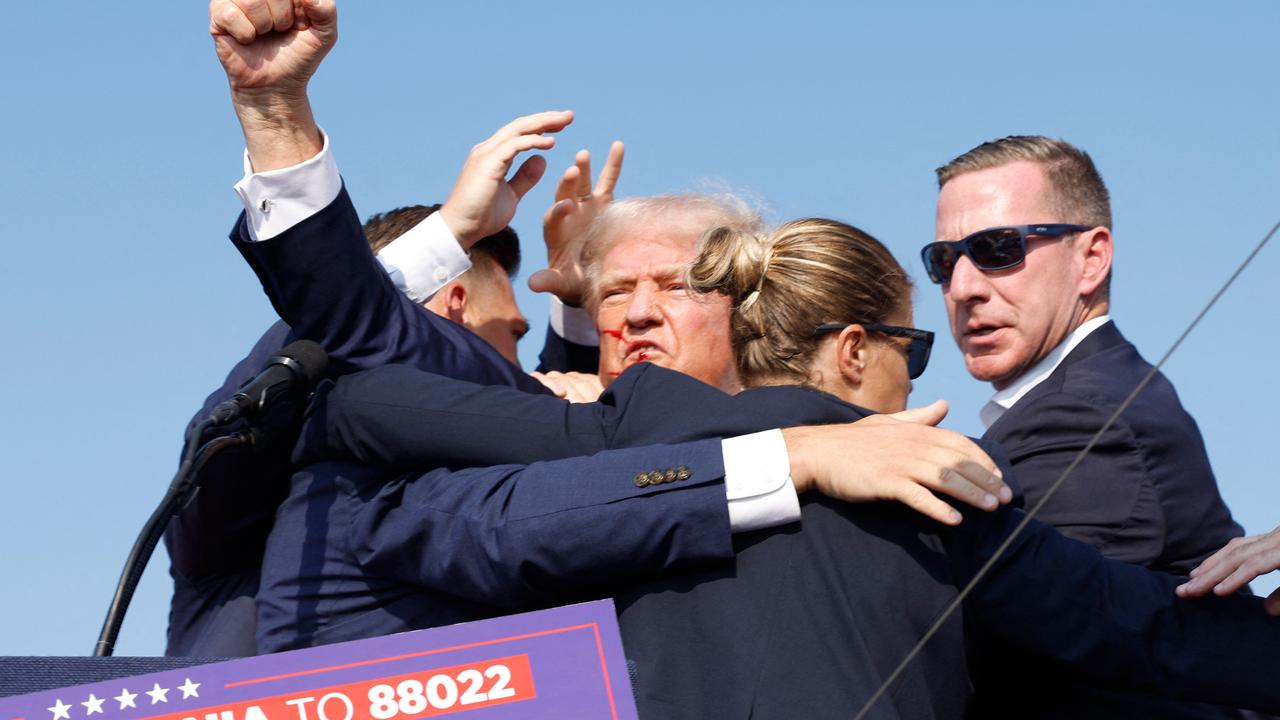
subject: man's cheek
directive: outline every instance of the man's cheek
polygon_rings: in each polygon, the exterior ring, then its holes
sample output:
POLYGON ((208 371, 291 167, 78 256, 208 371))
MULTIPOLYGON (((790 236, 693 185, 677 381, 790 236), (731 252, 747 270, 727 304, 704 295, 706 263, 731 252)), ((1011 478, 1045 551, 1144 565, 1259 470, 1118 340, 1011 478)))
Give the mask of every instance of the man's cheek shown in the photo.
POLYGON ((601 330, 600 335, 600 359, 599 366, 601 379, 606 382, 610 381, 618 376, 622 370, 622 334, 620 330, 601 330))

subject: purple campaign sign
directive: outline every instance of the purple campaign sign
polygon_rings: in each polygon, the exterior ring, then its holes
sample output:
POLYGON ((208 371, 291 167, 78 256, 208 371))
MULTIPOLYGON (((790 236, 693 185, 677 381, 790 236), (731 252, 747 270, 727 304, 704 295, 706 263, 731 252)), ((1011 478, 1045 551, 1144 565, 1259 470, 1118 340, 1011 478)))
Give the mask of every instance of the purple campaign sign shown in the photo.
POLYGON ((605 600, 500 618, 96 683, 0 699, 0 720, 404 720, 465 714, 466 720, 593 718, 627 720, 637 719, 612 602, 605 600))

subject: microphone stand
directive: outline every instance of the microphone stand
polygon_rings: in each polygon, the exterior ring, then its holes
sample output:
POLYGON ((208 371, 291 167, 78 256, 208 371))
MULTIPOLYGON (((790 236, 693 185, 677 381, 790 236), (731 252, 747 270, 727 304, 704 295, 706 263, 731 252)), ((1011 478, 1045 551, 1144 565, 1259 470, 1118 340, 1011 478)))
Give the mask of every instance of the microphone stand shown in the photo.
POLYGON ((192 497, 199 487, 198 476, 205 464, 219 453, 229 448, 255 445, 262 441, 259 432, 252 429, 214 438, 195 451, 196 444, 200 438, 215 422, 212 417, 196 425, 184 447, 182 462, 164 497, 141 530, 128 556, 93 654, 96 658, 111 656, 125 614, 148 562, 169 521, 192 497))

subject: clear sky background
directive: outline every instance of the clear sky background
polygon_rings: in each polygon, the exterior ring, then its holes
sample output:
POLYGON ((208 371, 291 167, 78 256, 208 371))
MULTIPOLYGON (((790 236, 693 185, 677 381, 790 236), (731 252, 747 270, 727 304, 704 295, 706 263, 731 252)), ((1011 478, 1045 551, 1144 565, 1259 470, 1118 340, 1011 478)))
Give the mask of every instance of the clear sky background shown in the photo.
MULTIPOLYGON (((818 214, 850 221, 883 240, 918 280, 917 326, 941 331, 930 369, 917 383, 913 401, 951 400, 950 428, 980 435, 977 411, 991 391, 968 376, 948 336, 940 293, 924 279, 917 250, 933 237, 934 167, 982 141, 1013 133, 1060 135, 1091 152, 1113 192, 1117 260, 1112 312, 1123 331, 1154 362, 1280 216, 1280 122, 1275 35, 1280 7, 1274 0, 1216 3, 1111 0, 1062 3, 645 2, 641 3, 340 0, 341 38, 312 85, 312 98, 361 216, 403 205, 443 200, 468 149, 515 115, 572 107, 579 116, 547 158, 556 176, 583 146, 602 159, 612 138, 629 144, 619 194, 636 195, 726 185, 758 196, 777 220, 818 214)), ((203 1, 7 5, 0 63, 5 81, 0 186, 5 259, 0 263, 5 411, 0 416, 0 655, 90 653, 125 555, 174 471, 183 426, 274 317, 253 275, 225 237, 240 207, 230 187, 240 175, 242 142, 211 42, 203 1)), ((1280 524, 1276 422, 1280 246, 1263 253, 1165 368, 1203 432, 1224 495, 1249 533, 1280 524)), ((161 653, 170 588, 162 550, 153 558, 126 622, 117 655, 161 653)), ((524 240, 526 275, 543 264, 539 225, 554 185, 546 180, 527 197, 514 223, 524 240)), ((521 350, 526 367, 534 365, 546 319, 546 300, 523 289, 518 298, 535 328, 521 350)))

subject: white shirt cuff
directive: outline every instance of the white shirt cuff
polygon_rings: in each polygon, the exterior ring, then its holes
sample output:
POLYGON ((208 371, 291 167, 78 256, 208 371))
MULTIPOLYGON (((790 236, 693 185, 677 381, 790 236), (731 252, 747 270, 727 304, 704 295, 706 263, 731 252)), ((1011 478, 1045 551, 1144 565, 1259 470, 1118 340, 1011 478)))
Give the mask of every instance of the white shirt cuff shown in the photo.
POLYGON ((341 178, 331 150, 328 135, 321 130, 324 145, 317 155, 297 165, 254 174, 247 150, 244 155, 244 176, 234 187, 245 207, 250 237, 254 241, 268 240, 281 234, 300 222, 314 215, 334 201, 341 190, 341 178))
POLYGON ((736 533, 781 525, 801 520, 797 493, 790 476, 790 461, 781 429, 767 431, 721 440, 725 472, 725 482, 731 531, 736 533))
POLYGON ((591 316, 585 309, 566 305, 557 297, 553 295, 550 301, 550 316, 549 323, 556 335, 569 342, 579 345, 594 347, 599 345, 599 337, 595 322, 591 316))
POLYGON ((419 303, 425 302, 442 287, 471 268, 471 260, 437 211, 384 247, 378 254, 378 258, 397 286, 412 300, 419 303))

